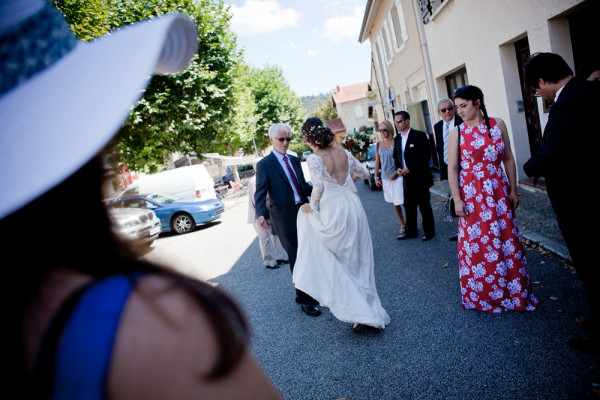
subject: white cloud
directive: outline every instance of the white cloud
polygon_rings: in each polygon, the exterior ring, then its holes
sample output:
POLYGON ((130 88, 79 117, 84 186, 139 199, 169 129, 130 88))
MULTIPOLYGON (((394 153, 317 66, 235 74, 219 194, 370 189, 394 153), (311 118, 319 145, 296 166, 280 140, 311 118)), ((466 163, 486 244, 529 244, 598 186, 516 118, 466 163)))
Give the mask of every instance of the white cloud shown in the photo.
POLYGON ((283 47, 286 48, 294 49, 298 47, 297 46, 293 41, 289 41, 285 43, 284 43, 283 47))
POLYGON ((289 26, 296 26, 300 16, 300 13, 292 8, 284 8, 279 4, 278 0, 246 0, 243 6, 239 7, 232 5, 231 10, 233 16, 231 20, 232 29, 239 34, 255 35, 277 31, 289 26))
POLYGON ((308 49, 307 52, 308 56, 313 57, 317 56, 318 54, 318 52, 316 50, 312 49, 308 49))
POLYGON ((358 42, 363 16, 363 11, 361 7, 355 6, 352 12, 354 13, 344 16, 331 17, 325 21, 322 36, 334 43, 338 43, 345 38, 350 38, 358 42))

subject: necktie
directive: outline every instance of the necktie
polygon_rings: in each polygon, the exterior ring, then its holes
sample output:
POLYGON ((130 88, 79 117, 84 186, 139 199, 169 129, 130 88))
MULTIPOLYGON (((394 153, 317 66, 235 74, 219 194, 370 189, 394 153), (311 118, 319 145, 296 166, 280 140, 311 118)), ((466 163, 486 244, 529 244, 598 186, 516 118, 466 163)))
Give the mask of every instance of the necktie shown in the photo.
POLYGON ((285 164, 287 168, 294 187, 302 202, 306 202, 306 198, 303 193, 303 192, 300 188, 300 186, 296 177, 293 170, 288 161, 288 157, 284 155, 283 159, 285 164))
POLYGON ((449 132, 449 124, 448 124, 444 122, 443 138, 444 144, 443 150, 444 150, 443 154, 444 158, 444 163, 448 165, 448 148, 447 148, 449 132))

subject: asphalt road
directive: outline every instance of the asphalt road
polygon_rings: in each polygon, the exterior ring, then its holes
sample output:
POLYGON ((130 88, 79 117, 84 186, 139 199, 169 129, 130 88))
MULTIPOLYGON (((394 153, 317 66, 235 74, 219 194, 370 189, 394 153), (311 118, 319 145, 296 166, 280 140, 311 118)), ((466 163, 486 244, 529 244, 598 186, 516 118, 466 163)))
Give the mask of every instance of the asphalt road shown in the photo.
POLYGON ((574 321, 582 315, 590 316, 585 294, 575 274, 557 258, 533 250, 527 251, 530 274, 539 306, 535 312, 512 312, 496 315, 462 309, 455 242, 448 241, 457 224, 443 221, 444 202, 436 196, 432 197, 437 232, 434 239, 425 243, 418 239, 397 242, 396 235, 399 225, 391 205, 383 201, 382 191, 371 192, 360 180, 356 185, 368 216, 374 248, 377 287, 383 305, 391 316, 391 324, 383 331, 352 332, 349 325, 339 321, 325 308, 321 317, 307 317, 294 301, 294 290, 288 266, 269 271, 262 266, 258 243, 250 225, 246 224, 247 198, 243 197, 229 201, 222 221, 186 235, 160 237, 146 256, 150 260, 167 262, 190 274, 209 280, 233 295, 246 313, 253 332, 250 349, 285 399, 591 399, 591 383, 597 368, 593 358, 570 348, 567 343, 568 338, 585 336, 586 331, 574 321))

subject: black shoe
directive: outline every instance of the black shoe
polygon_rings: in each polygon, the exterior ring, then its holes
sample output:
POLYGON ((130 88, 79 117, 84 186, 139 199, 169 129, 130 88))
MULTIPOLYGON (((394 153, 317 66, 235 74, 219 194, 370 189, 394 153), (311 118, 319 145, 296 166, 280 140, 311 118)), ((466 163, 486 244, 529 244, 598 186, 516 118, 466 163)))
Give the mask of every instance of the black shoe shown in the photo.
POLYGON ((277 265, 266 265, 264 266, 268 269, 275 269, 279 268, 279 265, 275 264, 277 265))
POLYGON ((457 241, 458 239, 458 234, 452 236, 448 239, 451 241, 457 241))
POLYGON ((596 342, 593 338, 589 337, 585 337, 580 339, 570 339, 568 342, 569 346, 579 351, 590 354, 598 354, 598 346, 596 342))
POLYGON ((277 261, 277 265, 288 264, 289 264, 289 260, 277 260, 276 263, 277 261))
POLYGON ((398 236, 397 235, 397 240, 404 240, 408 239, 415 238, 419 235, 415 234, 408 234, 404 233, 406 234, 402 234, 398 236))
POLYGON ((425 242, 431 240, 434 236, 434 234, 425 234, 427 235, 423 236, 422 241, 425 242))
POLYGON ((306 304, 315 306, 319 305, 319 302, 316 300, 311 298, 305 299, 302 301, 299 296, 296 296, 295 301, 299 304, 306 304))
POLYGON ((306 313, 307 315, 312 316, 320 316, 321 314, 321 312, 316 306, 308 304, 301 304, 302 311, 306 313))

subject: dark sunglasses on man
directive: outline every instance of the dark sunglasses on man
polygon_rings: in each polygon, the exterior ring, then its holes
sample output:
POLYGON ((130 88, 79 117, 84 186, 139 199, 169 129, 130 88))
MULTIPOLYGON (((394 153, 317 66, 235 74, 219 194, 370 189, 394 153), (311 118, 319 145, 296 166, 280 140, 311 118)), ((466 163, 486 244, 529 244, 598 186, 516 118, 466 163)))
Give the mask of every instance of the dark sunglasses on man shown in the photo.
POLYGON ((447 111, 453 111, 454 107, 452 106, 447 107, 449 108, 442 108, 439 110, 441 113, 445 113, 447 111))
POLYGON ((283 138, 277 138, 277 140, 281 141, 279 142, 283 142, 285 141, 289 142, 293 139, 290 137, 287 137, 283 138))

